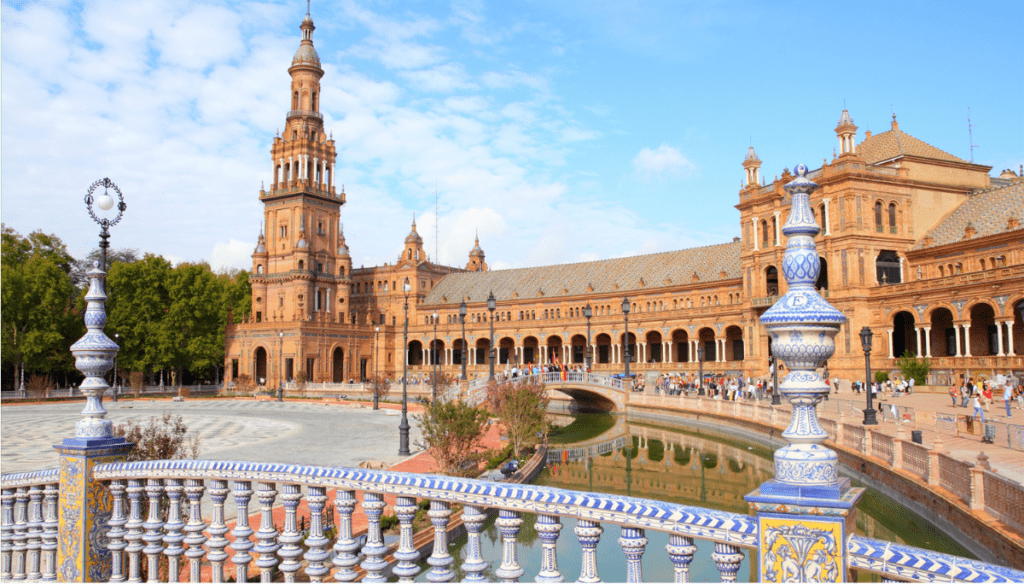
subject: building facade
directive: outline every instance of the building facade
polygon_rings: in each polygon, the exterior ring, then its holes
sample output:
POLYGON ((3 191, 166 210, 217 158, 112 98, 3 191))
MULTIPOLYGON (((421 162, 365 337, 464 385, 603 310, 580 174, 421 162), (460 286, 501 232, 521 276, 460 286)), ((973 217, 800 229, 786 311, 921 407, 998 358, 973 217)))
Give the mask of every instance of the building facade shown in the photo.
MULTIPOLYGON (((634 372, 761 376, 768 372, 770 345, 759 318, 787 288, 780 274, 785 243, 781 235, 791 204, 782 186, 794 178, 786 168, 770 182, 761 176, 761 161, 751 146, 742 162, 747 181, 738 194, 741 237, 718 245, 625 258, 490 272, 477 239, 464 268, 437 265, 428 259, 414 221, 396 263, 354 270, 339 218, 346 195, 335 188, 335 147, 319 112, 319 82, 323 74, 312 40, 313 23, 308 14, 301 25, 302 39, 290 68, 292 109, 287 113, 285 131, 273 140, 271 187, 260 191, 266 226, 253 253, 251 319, 226 327, 226 365, 229 380, 244 373, 269 386, 297 378, 317 382, 359 381, 378 375, 395 379, 402 374, 404 358, 412 376, 428 375, 436 364, 445 374, 460 375, 465 361, 469 378, 488 374, 492 356, 498 371, 524 363, 583 365, 589 351, 594 371, 621 372, 628 349, 634 372), (496 300, 493 312, 486 305, 491 293, 496 300), (408 315, 408 344, 402 341, 408 315)), ((890 130, 858 139, 853 117, 844 109, 835 130, 839 148, 807 177, 819 184, 810 202, 822 229, 816 240, 822 267, 817 289, 849 319, 837 338, 829 374, 849 379, 863 379, 864 355, 858 332, 866 326, 873 330, 872 369, 893 371, 904 352, 932 360, 932 383, 944 384, 963 375, 1024 374, 1024 323, 1019 308, 1024 302, 1024 178, 1009 170, 993 179, 990 167, 964 161, 900 130, 894 115, 890 130)))

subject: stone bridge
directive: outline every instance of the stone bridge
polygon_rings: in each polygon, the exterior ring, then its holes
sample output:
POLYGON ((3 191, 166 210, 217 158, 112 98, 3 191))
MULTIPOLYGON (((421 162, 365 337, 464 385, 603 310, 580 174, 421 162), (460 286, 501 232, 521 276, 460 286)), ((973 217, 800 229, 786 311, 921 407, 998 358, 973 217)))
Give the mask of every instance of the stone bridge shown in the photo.
MULTIPOLYGON (((607 412, 616 411, 625 411, 627 389, 624 380, 612 376, 580 371, 551 372, 515 377, 512 381, 519 383, 536 382, 543 383, 547 389, 562 392, 570 397, 585 409, 607 412)), ((486 377, 469 381, 465 394, 461 388, 456 388, 442 396, 441 399, 454 399, 460 396, 471 404, 477 405, 486 400, 486 389, 490 382, 486 377)))

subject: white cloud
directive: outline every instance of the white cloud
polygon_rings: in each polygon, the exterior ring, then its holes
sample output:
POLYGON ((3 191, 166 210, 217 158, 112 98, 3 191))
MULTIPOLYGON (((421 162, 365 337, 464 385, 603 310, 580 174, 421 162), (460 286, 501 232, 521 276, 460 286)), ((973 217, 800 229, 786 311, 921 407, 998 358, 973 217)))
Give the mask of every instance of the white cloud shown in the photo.
POLYGON ((252 267, 252 254, 256 245, 251 242, 244 242, 232 238, 228 243, 218 242, 214 245, 209 257, 209 265, 215 271, 237 269, 250 270, 252 267))
POLYGON ((401 76, 408 80, 414 87, 423 91, 432 92, 449 93, 457 90, 472 89, 476 87, 470 81, 462 65, 451 63, 446 64, 422 70, 401 72, 401 76))
POLYGON ((641 181, 650 182, 665 176, 682 176, 690 173, 697 167, 676 148, 663 144, 657 149, 644 148, 634 157, 633 162, 637 175, 641 181))

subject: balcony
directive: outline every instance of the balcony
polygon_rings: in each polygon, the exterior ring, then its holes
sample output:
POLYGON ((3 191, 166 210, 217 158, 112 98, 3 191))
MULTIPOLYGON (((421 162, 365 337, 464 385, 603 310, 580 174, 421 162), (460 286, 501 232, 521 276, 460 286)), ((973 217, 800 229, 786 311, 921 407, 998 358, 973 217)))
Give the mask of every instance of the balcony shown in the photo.
POLYGON ((321 120, 324 118, 321 113, 311 110, 290 110, 287 115, 287 119, 303 116, 314 117, 321 120))
POLYGON ((778 295, 765 296, 767 297, 756 298, 752 299, 751 304, 753 308, 769 307, 773 305, 778 299, 778 295))

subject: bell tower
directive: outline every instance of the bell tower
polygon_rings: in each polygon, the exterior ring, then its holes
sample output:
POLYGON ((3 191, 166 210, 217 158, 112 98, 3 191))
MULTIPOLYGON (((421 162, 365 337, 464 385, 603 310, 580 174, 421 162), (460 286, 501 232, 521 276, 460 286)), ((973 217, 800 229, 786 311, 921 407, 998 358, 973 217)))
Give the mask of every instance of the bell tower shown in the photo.
POLYGON ((845 108, 842 113, 835 131, 839 140, 839 151, 841 156, 855 153, 855 137, 857 128, 847 110, 845 108))
POLYGON ((344 188, 339 194, 335 187, 336 148, 333 139, 325 132, 320 107, 320 81, 324 73, 311 38, 315 27, 308 10, 301 24, 301 40, 288 71, 290 75, 290 109, 287 113, 283 132, 276 135, 271 146, 272 178, 269 189, 261 189, 260 198, 264 205, 266 231, 253 255, 253 314, 258 319, 274 321, 309 321, 344 322, 345 305, 340 302, 348 297, 349 274, 351 266, 339 260, 338 250, 345 247, 340 228, 340 210, 345 201, 344 188))

